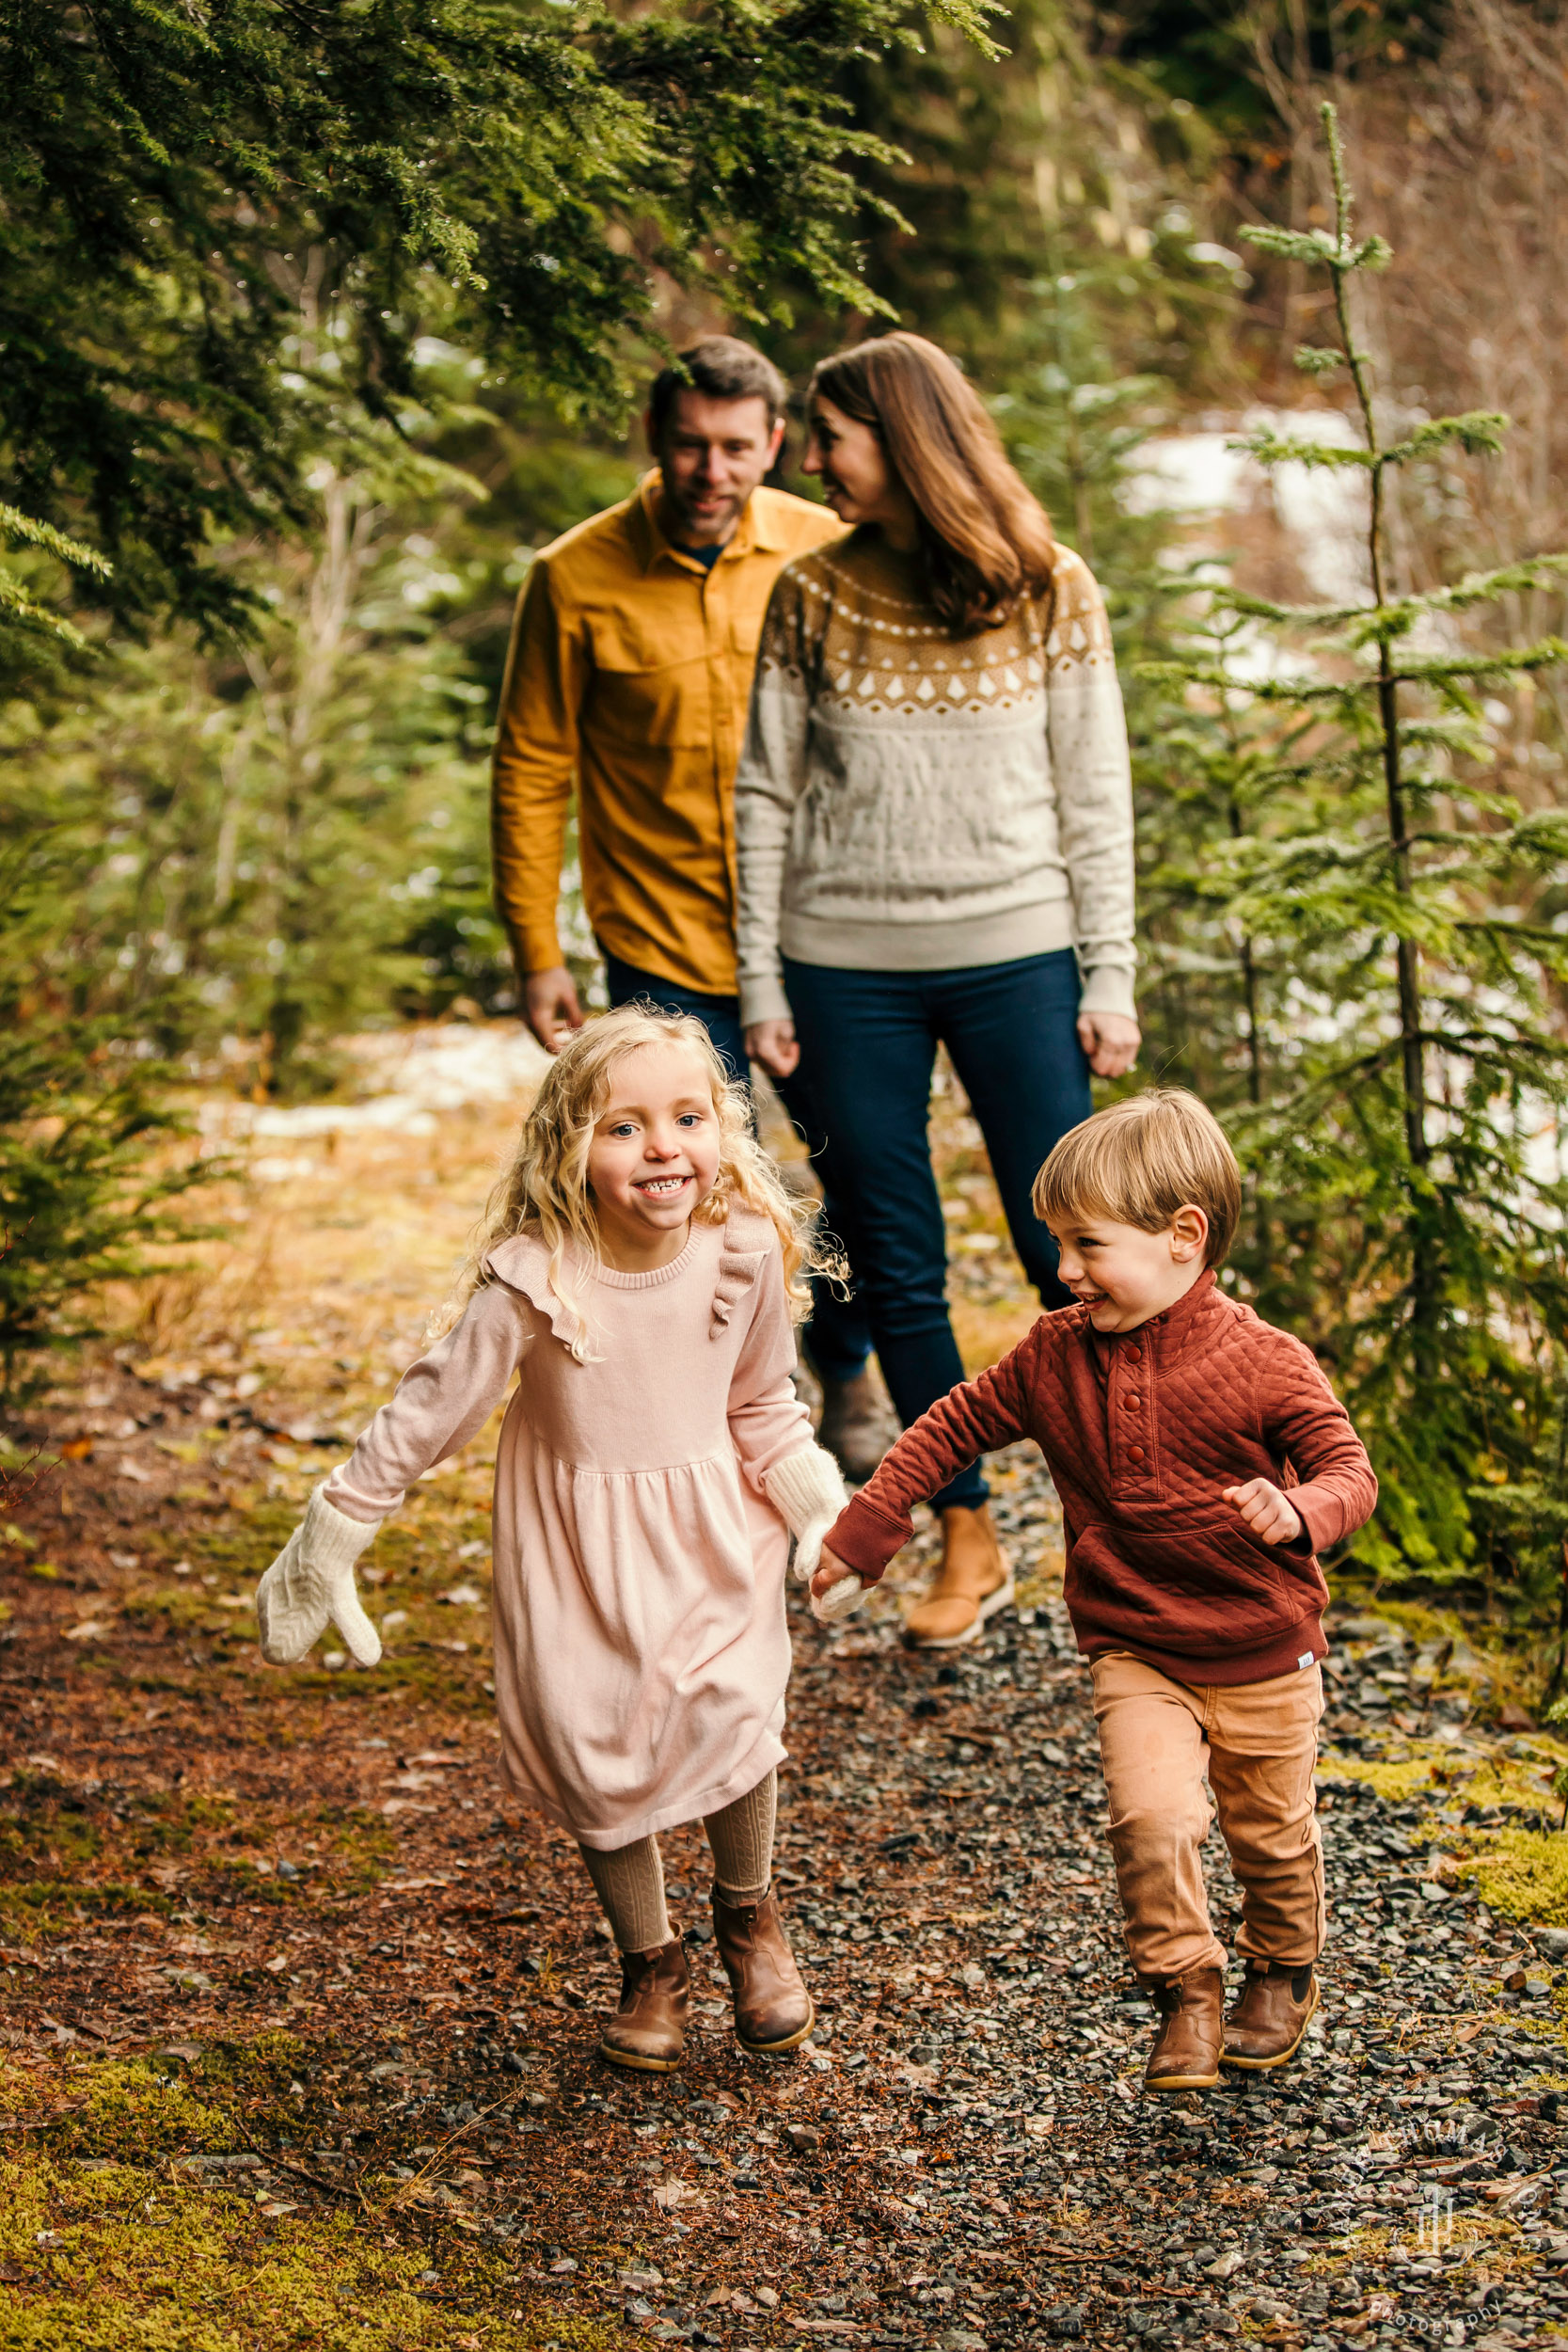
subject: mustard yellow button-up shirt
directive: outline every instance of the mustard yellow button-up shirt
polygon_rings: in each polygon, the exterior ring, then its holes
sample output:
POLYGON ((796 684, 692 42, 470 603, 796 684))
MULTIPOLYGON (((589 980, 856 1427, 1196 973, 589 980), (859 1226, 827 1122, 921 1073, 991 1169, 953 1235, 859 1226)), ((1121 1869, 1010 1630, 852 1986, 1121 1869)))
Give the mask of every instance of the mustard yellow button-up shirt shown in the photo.
POLYGON ((572 530, 535 558, 518 602, 501 703, 494 766, 493 844, 497 904, 522 973, 551 969, 563 961, 556 925, 564 839, 575 776, 585 911, 602 946, 637 969, 704 993, 731 994, 736 990, 734 785, 763 620, 777 576, 788 560, 839 535, 842 528, 830 511, 768 487, 752 493, 734 536, 709 568, 673 545, 662 531, 657 472, 628 500, 572 530))

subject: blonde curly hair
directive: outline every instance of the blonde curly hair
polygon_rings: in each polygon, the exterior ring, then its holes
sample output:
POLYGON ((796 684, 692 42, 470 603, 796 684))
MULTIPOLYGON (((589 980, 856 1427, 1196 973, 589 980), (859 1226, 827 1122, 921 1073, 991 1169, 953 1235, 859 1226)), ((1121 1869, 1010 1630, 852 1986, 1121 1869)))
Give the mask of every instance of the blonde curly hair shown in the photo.
POLYGON ((844 1263, 814 1230, 815 1206, 791 1195, 752 1132, 748 1091, 729 1076, 703 1023, 691 1016, 659 1012, 632 1004, 594 1019, 573 1036, 554 1057, 524 1123, 512 1162, 494 1188, 453 1291, 431 1323, 430 1339, 452 1327, 475 1292, 488 1282, 484 1259, 500 1242, 521 1232, 536 1235, 549 1248, 549 1284, 577 1322, 570 1351, 578 1361, 590 1360, 591 1321, 573 1272, 587 1264, 589 1289, 603 1263, 587 1168, 595 1125, 609 1097, 614 1069, 626 1055, 650 1045, 673 1042, 688 1047, 703 1065, 720 1130, 720 1164, 714 1188, 693 1212, 694 1222, 722 1226, 736 1202, 768 1219, 778 1235, 788 1298, 797 1323, 805 1317, 812 1296, 804 1278, 818 1271, 842 1279, 844 1263))

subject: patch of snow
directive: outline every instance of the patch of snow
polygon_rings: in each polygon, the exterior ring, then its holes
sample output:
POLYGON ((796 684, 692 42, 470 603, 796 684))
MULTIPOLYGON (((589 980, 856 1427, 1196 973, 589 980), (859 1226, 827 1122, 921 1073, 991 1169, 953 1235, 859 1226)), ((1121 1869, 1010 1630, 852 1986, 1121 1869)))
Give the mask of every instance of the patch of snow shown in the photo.
MULTIPOLYGON (((547 1065, 548 1057, 529 1032, 515 1021, 478 1025, 429 1025, 341 1040, 340 1048, 361 1067, 368 1097, 358 1102, 279 1105, 216 1100, 202 1104, 198 1124, 211 1144, 231 1146, 247 1138, 293 1139, 377 1131, 415 1136, 436 1134, 440 1114, 477 1104, 504 1104, 519 1118, 547 1065)), ((253 1161, 250 1172, 262 1181, 279 1182, 318 1172, 317 1162, 277 1154, 253 1161)))

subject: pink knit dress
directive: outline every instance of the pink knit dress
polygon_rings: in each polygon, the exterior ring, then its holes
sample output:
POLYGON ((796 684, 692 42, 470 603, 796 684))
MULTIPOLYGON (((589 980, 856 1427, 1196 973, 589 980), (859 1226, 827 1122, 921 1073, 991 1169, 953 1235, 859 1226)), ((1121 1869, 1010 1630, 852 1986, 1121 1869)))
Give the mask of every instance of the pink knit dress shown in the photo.
POLYGON ((594 1361, 571 1356, 576 1319, 549 1287, 545 1245, 521 1234, 489 1252, 488 1278, 455 1327, 411 1368, 324 1489, 337 1510, 362 1522, 383 1519, 421 1472, 452 1454, 481 1429, 517 1375, 498 1444, 493 1525, 495 1679, 505 1769, 512 1787, 587 1846, 609 1851, 718 1809, 751 1790, 785 1754, 781 1740, 790 1653, 783 1601, 789 1536, 761 1484, 771 1466, 813 1444, 809 1420, 791 1385, 796 1351, 777 1236, 765 1217, 736 1209, 723 1227, 694 1225, 680 1257, 651 1274, 605 1271, 584 1289, 594 1361))

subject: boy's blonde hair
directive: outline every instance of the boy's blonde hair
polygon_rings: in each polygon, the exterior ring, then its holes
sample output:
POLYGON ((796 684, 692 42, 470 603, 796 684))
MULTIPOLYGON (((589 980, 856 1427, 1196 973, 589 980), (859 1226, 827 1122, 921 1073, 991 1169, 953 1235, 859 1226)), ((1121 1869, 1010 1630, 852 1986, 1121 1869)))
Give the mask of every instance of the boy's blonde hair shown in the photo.
POLYGON ((1230 1145, 1215 1119, 1192 1092, 1153 1087, 1105 1108, 1070 1131, 1053 1149, 1036 1179, 1032 1199, 1037 1216, 1053 1228, 1069 1217, 1093 1214, 1154 1233, 1167 1229, 1180 1207, 1192 1203, 1204 1211, 1210 1222, 1205 1261, 1211 1267, 1224 1261, 1236 1230, 1241 1205, 1240 1170, 1230 1145))
POLYGON ((632 1004, 593 1020, 570 1039, 551 1062, 526 1120, 511 1164, 495 1187, 452 1294, 431 1325, 432 1339, 455 1324, 471 1295, 488 1280, 483 1260, 499 1243, 518 1233, 534 1233, 549 1248, 549 1284, 577 1320, 571 1353, 580 1361, 590 1360, 591 1324, 569 1265, 573 1243, 594 1278, 602 1263, 587 1173, 590 1149, 617 1063, 637 1049, 665 1042, 687 1046, 703 1067, 720 1128, 720 1164, 713 1191, 692 1213, 696 1222, 721 1226, 737 1201, 768 1220, 779 1236, 787 1293, 797 1322, 803 1318, 811 1300, 802 1274, 838 1271, 836 1262, 817 1249, 811 1232, 813 1204, 793 1199, 752 1133, 745 1088, 730 1079, 705 1025, 692 1016, 662 1013, 632 1004))

